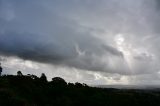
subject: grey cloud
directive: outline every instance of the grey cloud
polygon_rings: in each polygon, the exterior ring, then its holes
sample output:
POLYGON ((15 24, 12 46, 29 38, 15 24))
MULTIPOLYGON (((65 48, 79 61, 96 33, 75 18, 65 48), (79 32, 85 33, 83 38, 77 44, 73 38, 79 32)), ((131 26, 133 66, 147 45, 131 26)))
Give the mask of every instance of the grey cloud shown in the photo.
POLYGON ((153 60, 153 56, 149 54, 143 53, 140 54, 136 56, 134 56, 134 58, 140 61, 152 61, 153 60))
MULTIPOLYGON (((13 9, 12 11, 14 11, 15 15, 14 19, 8 22, 6 19, 5 26, 1 25, 0 27, 3 29, 0 34, 1 37, 0 42, 0 53, 3 55, 13 56, 17 56, 21 58, 27 60, 25 59, 41 62, 52 64, 63 65, 74 67, 86 70, 103 71, 107 71, 107 69, 104 64, 100 59, 103 54, 104 56, 106 52, 111 53, 107 55, 110 56, 110 55, 119 56, 120 52, 113 47, 103 44, 103 42, 90 34, 90 29, 86 29, 75 22, 70 20, 69 19, 58 16, 57 13, 48 12, 45 8, 44 8, 43 12, 38 6, 35 10, 34 6, 32 11, 28 10, 28 6, 21 7, 22 4, 18 4, 18 6, 11 2, 9 2, 13 9), (79 46, 81 50, 85 52, 85 56, 79 56, 79 55, 76 50, 76 45, 78 45, 79 46), (23 8, 21 9, 25 11, 23 12, 30 12, 25 14, 24 15, 19 8, 23 8), (37 12, 36 14, 32 12, 37 12), (41 11, 41 14, 38 13, 41 11), (52 17, 53 19, 49 18, 52 17), (50 15, 53 14, 55 15, 50 15)), ((3 10, 4 12, 7 10, 3 10)))
POLYGON ((97 71, 101 71, 111 73, 116 73, 124 75, 131 75, 131 70, 134 71, 132 74, 144 74, 149 72, 153 72, 157 71, 160 67, 158 65, 159 60, 155 59, 160 57, 159 52, 158 39, 143 40, 148 35, 158 38, 159 34, 157 26, 158 26, 159 15, 155 9, 155 1, 145 0, 136 0, 138 1, 128 0, 121 1, 117 0, 100 0, 102 1, 92 0, 83 1, 79 0, 71 0, 66 3, 66 1, 57 1, 59 0, 51 1, 24 1, 18 0, 14 1, 8 0, 1 0, 0 15, 0 52, 2 55, 13 56, 17 56, 23 59, 30 60, 63 66, 63 65, 77 68, 85 70, 97 71), (117 45, 114 39, 117 34, 122 34, 125 40, 122 45, 117 45), (152 54, 155 56, 143 54, 140 54, 137 52, 141 50, 143 52, 147 51, 148 54, 152 54), (147 68, 149 67, 155 67, 153 68, 147 68), (129 55, 126 53, 129 52, 129 55))
POLYGON ((118 56, 123 58, 123 53, 116 49, 116 48, 106 45, 102 45, 103 48, 107 50, 105 51, 107 51, 112 55, 118 56))
MULTIPOLYGON (((105 63, 101 62, 101 55, 105 55, 106 52, 109 52, 109 56, 111 55, 120 57, 122 56, 121 52, 120 52, 114 48, 109 46, 105 46, 103 45, 102 47, 99 45, 92 44, 92 42, 90 42, 87 48, 81 45, 80 44, 80 48, 82 46, 82 49, 86 53, 82 56, 78 55, 73 42, 73 47, 72 44, 67 45, 63 45, 63 42, 46 42, 47 39, 43 38, 43 39, 36 38, 40 35, 35 35, 27 33, 20 33, 8 32, 6 33, 1 34, 0 45, 0 53, 4 55, 13 56, 17 56, 21 58, 26 60, 30 60, 47 63, 53 64, 66 65, 73 67, 74 67, 87 70, 102 71, 107 71, 105 67, 106 66, 105 63)), ((92 39, 96 41, 98 41, 98 40, 91 38, 92 39)), ((88 43, 86 42, 82 41, 85 43, 88 43)))

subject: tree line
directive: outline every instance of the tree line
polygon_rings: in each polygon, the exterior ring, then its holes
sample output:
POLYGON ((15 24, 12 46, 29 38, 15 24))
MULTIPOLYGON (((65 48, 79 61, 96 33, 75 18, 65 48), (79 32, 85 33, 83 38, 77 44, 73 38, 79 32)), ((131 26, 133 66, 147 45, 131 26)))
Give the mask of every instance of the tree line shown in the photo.
POLYGON ((23 75, 21 71, 17 71, 17 75, 4 75, 0 76, 0 106, 119 106, 117 105, 122 106, 120 105, 127 106, 140 106, 144 105, 149 106, 159 106, 160 104, 160 90, 134 90, 130 89, 130 90, 107 88, 103 88, 91 87, 86 84, 82 84, 77 82, 75 83, 67 83, 64 79, 59 77, 55 77, 50 81, 48 81, 46 76, 43 72, 40 77, 31 74, 23 75))

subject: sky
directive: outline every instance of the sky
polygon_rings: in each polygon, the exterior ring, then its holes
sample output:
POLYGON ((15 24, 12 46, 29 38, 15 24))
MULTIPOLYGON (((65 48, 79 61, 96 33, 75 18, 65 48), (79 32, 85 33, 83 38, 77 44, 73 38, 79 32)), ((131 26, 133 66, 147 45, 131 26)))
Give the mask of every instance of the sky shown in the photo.
POLYGON ((19 69, 25 74, 35 74, 39 76, 43 73, 47 74, 48 80, 56 76, 64 78, 68 82, 77 82, 86 83, 92 85, 160 85, 160 7, 160 2, 157 0, 66 0, 0 0, 0 61, 2 64, 3 70, 3 74, 15 74, 19 69))

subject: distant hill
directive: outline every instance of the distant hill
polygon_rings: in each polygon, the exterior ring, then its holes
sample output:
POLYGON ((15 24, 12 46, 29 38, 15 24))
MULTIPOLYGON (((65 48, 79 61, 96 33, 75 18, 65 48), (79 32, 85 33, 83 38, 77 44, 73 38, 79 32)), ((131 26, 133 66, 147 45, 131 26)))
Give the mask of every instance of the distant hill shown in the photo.
POLYGON ((160 89, 160 86, 158 85, 97 85, 92 87, 106 88, 110 88, 123 89, 133 89, 146 90, 153 90, 160 89))
POLYGON ((160 90, 150 90, 144 89, 146 90, 138 89, 125 89, 105 88, 91 87, 85 84, 78 83, 68 83, 63 79, 59 77, 56 77, 51 80, 53 81, 47 81, 45 74, 42 74, 41 77, 36 77, 38 76, 27 74, 29 75, 23 75, 20 71, 15 75, 6 75, 0 76, 0 106, 160 106, 160 90))

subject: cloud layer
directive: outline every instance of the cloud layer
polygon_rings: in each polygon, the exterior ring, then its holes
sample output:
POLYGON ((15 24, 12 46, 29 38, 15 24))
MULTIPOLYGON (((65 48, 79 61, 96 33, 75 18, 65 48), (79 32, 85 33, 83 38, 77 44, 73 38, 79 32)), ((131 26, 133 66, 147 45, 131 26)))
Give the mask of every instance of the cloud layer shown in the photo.
POLYGON ((115 0, 88 0, 84 1, 80 0, 70 0, 66 2, 65 0, 60 1, 58 0, 50 1, 52 0, 45 1, 41 0, 37 1, 14 0, 16 1, 8 0, 0 0, 0 54, 3 56, 15 56, 22 59, 53 65, 57 65, 60 67, 70 67, 78 70, 110 73, 111 74, 125 75, 129 76, 134 75, 142 75, 159 73, 160 67, 159 65, 160 61, 160 57, 159 52, 160 48, 159 43, 160 39, 159 34, 159 29, 160 15, 158 2, 155 0, 121 0, 123 1, 115 0))

